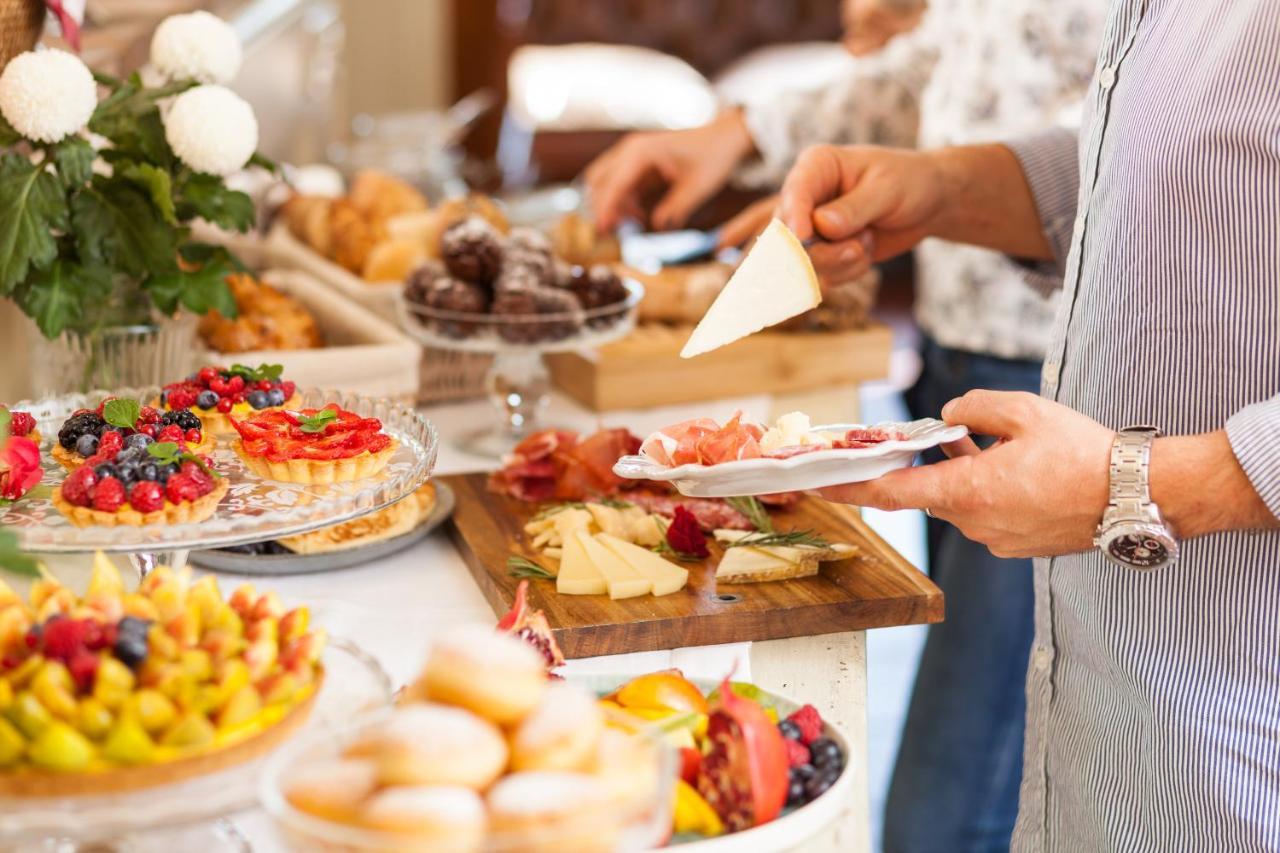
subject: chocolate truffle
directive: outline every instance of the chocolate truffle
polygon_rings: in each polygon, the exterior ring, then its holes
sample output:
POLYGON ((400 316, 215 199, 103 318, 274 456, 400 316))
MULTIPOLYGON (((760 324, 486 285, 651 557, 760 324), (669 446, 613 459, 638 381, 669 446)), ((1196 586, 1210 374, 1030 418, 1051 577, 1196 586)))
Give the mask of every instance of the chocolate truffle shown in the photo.
MULTIPOLYGON (((484 314, 488 312, 490 300, 487 290, 481 285, 446 276, 436 279, 427 288, 425 305, 434 311, 456 314, 484 314)), ((462 318, 419 315, 419 319, 425 324, 450 338, 465 338, 475 335, 482 327, 482 323, 462 318)))
POLYGON ((505 340, 512 343, 534 343, 551 340, 562 340, 575 334, 582 326, 581 305, 571 292, 544 287, 531 289, 502 291, 493 302, 492 311, 495 317, 504 317, 507 321, 498 325, 498 333, 505 340), (533 320, 540 315, 549 315, 554 318, 543 321, 533 320))
POLYGON ((488 285, 499 275, 503 260, 502 237, 487 221, 477 216, 470 216, 445 230, 441 242, 441 255, 448 270, 454 277, 473 283, 488 285))
POLYGON ((625 312, 620 305, 628 299, 628 291, 617 274, 607 265, 596 264, 587 268, 575 267, 567 288, 577 296, 583 308, 590 312, 616 305, 620 306, 617 311, 603 311, 589 321, 590 325, 597 328, 607 327, 621 319, 625 312))

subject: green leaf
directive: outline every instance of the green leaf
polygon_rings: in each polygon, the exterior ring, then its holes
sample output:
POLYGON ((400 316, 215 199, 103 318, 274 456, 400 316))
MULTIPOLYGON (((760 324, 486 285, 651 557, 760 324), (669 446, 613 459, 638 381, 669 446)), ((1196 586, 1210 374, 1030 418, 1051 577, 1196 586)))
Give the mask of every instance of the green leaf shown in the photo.
POLYGON ((261 168, 273 174, 278 174, 280 170, 279 166, 276 162, 257 152, 255 152, 250 158, 247 165, 261 168))
POLYGON ((240 364, 234 364, 226 371, 231 375, 240 375, 247 384, 264 380, 273 381, 278 380, 283 373, 283 364, 268 364, 264 363, 255 368, 240 364))
POLYGON ((197 216, 223 228, 246 233, 255 222, 255 211, 251 198, 245 193, 227 188, 220 177, 202 173, 193 173, 180 180, 177 192, 179 218, 186 221, 197 216))
POLYGON ((140 76, 135 73, 123 82, 117 81, 111 93, 99 103, 89 123, 90 130, 111 140, 117 155, 171 169, 176 160, 164 134, 163 123, 156 101, 177 94, 195 85, 194 81, 183 81, 152 89, 143 86, 140 76))
POLYGON ((22 137, 2 115, 0 115, 0 147, 9 147, 15 145, 22 140, 22 137))
POLYGON ((117 398, 106 402, 103 409, 103 418, 108 424, 125 429, 130 429, 134 427, 140 415, 140 405, 136 400, 124 398, 117 398))
POLYGON ((184 269, 171 265, 150 277, 145 285, 157 307, 166 313, 172 314, 180 304, 196 314, 203 315, 215 309, 227 317, 236 317, 237 306, 225 279, 230 274, 229 253, 219 247, 218 251, 211 254, 197 269, 184 269))
POLYGON ((147 446, 147 453, 160 464, 165 465, 173 464, 180 465, 184 462, 193 462, 205 473, 217 478, 221 475, 210 469, 200 457, 188 451, 183 450, 179 444, 174 442, 153 442, 147 446))
POLYGON ((97 155, 91 144, 84 138, 77 136, 68 136, 52 148, 54 163, 63 186, 68 189, 79 187, 89 182, 92 174, 92 165, 97 155))
POLYGON ((16 535, 9 531, 0 530, 0 568, 14 574, 30 577, 39 577, 40 573, 37 561, 21 552, 18 547, 16 535))
POLYGON ((520 555, 512 555, 507 558, 506 566, 511 577, 523 578, 554 579, 555 577, 552 573, 540 565, 520 555))
POLYGON ((17 288, 15 298, 22 310, 35 321, 43 335, 50 339, 55 338, 69 327, 73 327, 84 318, 84 309, 104 297, 110 288, 110 280, 105 269, 99 267, 87 268, 70 260, 59 258, 46 270, 36 270, 17 288))
POLYGON ((56 178, 41 165, 35 164, 22 155, 8 154, 0 158, 0 295, 8 295, 27 276, 31 268, 46 269, 58 254, 54 231, 65 230, 67 223, 66 201, 56 178))
POLYGON ((318 433, 323 431, 327 425, 337 419, 337 411, 327 408, 320 410, 312 415, 303 415, 299 416, 300 427, 303 432, 310 433, 318 433))
POLYGON ((94 176, 91 186, 72 199, 72 221, 79 253, 83 262, 93 262, 140 277, 145 277, 153 271, 172 268, 175 264, 177 232, 165 223, 147 196, 138 186, 122 177, 108 177, 94 176))
POLYGON ((172 193, 172 182, 169 172, 147 163, 129 165, 122 170, 121 175, 144 189, 159 212, 163 220, 173 226, 178 225, 172 193))

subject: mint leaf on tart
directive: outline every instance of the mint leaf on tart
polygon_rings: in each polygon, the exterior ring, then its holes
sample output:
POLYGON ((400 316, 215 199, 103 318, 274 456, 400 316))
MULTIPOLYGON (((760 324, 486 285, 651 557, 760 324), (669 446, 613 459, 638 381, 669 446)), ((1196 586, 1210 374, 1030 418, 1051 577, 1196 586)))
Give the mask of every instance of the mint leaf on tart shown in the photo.
POLYGON ((183 451, 177 442, 153 442, 147 446, 147 452, 158 464, 167 465, 180 465, 184 462, 193 462, 205 473, 215 477, 222 476, 210 468, 199 456, 188 451, 183 451))
POLYGON ((140 405, 137 401, 130 399, 113 399, 105 403, 103 409, 103 419, 109 424, 124 429, 133 428, 137 422, 140 414, 140 405))
POLYGON ((335 410, 325 408, 312 415, 297 415, 301 430, 306 433, 318 433, 323 431, 327 425, 336 420, 338 415, 335 410))
POLYGON ((283 372, 283 364, 270 364, 264 363, 255 368, 240 364, 234 364, 226 371, 232 375, 240 375, 247 383, 265 380, 270 381, 278 380, 283 372))

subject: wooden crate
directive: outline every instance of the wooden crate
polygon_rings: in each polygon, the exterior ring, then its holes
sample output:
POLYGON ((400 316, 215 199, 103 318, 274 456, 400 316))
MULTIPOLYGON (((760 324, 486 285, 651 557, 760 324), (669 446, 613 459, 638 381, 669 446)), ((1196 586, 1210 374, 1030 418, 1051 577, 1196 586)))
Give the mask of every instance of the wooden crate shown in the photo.
POLYGON ((596 411, 642 408, 753 394, 787 394, 834 386, 844 386, 887 377, 893 334, 887 326, 873 324, 861 330, 833 332, 762 332, 693 359, 680 359, 679 352, 690 334, 690 328, 643 324, 626 338, 593 351, 547 355, 546 360, 554 382, 575 400, 596 411))

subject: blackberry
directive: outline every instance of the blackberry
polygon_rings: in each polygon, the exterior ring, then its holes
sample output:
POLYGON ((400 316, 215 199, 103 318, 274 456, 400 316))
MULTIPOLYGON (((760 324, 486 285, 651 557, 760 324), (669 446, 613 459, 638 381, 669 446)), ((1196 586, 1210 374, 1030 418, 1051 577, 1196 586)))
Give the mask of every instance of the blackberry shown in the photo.
POLYGON ((184 409, 177 412, 174 422, 185 431, 193 429, 202 429, 203 425, 199 417, 189 410, 184 409))
POLYGON ((814 765, 820 768, 830 764, 839 765, 843 763, 843 754, 838 744, 829 738, 819 738, 811 743, 809 747, 814 765))
POLYGON ((106 425, 105 420, 95 412, 83 412, 69 418, 60 429, 58 436, 60 445, 67 451, 74 451, 79 438, 84 435, 99 436, 106 425))

